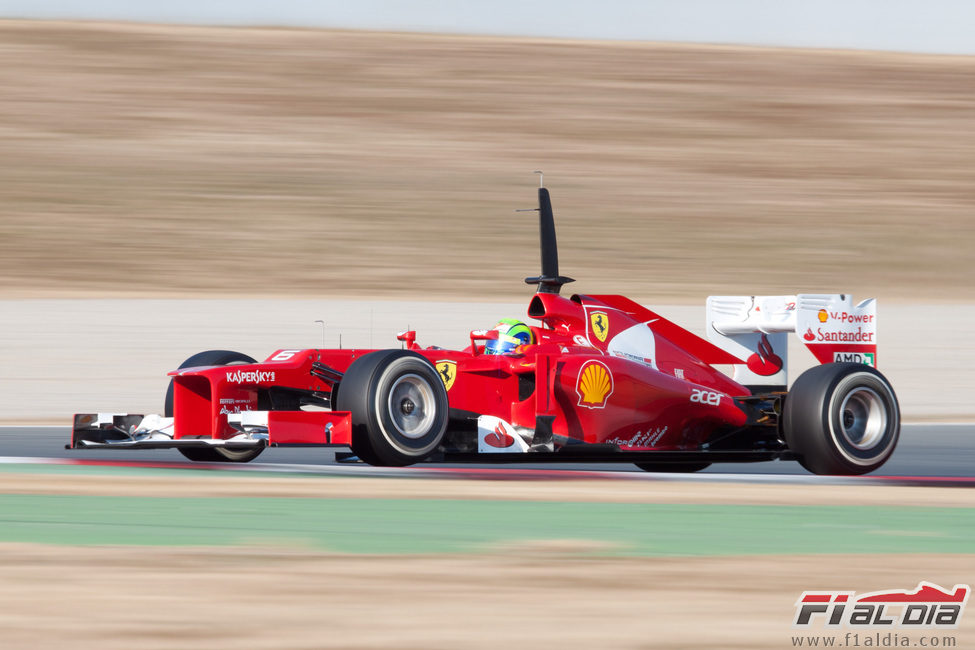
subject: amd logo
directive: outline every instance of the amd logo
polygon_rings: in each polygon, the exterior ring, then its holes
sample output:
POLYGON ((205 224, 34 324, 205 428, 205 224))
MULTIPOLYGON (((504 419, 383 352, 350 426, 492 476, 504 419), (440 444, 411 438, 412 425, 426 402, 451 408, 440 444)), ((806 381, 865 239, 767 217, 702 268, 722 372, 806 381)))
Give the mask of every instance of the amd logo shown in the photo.
POLYGON ((871 367, 875 367, 875 353, 841 352, 834 352, 834 362, 845 362, 858 363, 870 366, 871 367))

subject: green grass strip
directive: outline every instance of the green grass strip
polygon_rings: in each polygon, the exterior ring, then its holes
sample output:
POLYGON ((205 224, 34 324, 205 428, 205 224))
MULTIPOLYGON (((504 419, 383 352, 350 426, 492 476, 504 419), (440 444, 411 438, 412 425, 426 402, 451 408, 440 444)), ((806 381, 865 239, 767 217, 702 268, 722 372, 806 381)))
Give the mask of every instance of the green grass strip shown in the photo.
POLYGON ((975 530, 975 508, 826 506, 744 506, 508 501, 353 499, 47 496, 43 495, 0 495, 0 541, 79 545, 216 545, 259 544, 295 546, 350 553, 385 554, 467 553, 543 540, 572 540, 594 544, 600 555, 699 556, 817 553, 975 553, 970 534, 975 530))

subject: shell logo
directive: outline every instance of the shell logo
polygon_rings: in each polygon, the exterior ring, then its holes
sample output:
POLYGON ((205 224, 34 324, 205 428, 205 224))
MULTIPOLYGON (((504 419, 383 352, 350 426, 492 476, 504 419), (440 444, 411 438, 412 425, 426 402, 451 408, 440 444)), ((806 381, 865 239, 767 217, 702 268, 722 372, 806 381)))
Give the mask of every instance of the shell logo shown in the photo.
POLYGON ((826 323, 829 317, 828 312, 824 309, 820 309, 818 312, 818 318, 821 323, 826 323))
POLYGON ((579 406, 592 409, 600 409, 605 407, 608 399, 614 390, 614 382, 612 374, 608 367, 600 361, 591 360, 583 364, 580 369, 576 385, 576 391, 579 396, 579 406))

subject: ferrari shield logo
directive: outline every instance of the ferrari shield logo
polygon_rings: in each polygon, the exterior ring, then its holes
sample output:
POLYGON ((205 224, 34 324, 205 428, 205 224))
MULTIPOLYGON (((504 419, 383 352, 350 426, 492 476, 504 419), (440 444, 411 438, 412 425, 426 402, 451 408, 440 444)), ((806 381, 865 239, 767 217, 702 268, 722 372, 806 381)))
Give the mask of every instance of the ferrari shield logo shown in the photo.
POLYGON ((607 313, 604 311, 592 311, 590 314, 590 323, 591 331, 600 342, 605 342, 609 332, 609 319, 607 313))
POLYGON ((446 390, 449 391, 453 385, 456 377, 456 362, 449 360, 444 360, 436 362, 436 368, 438 373, 444 384, 446 390))

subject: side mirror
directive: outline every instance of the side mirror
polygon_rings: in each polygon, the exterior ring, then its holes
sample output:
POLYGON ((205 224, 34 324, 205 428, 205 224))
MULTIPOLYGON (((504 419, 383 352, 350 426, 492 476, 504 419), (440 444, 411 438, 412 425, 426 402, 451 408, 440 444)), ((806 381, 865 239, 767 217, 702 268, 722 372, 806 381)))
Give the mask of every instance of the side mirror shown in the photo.
POLYGON ((402 332, 397 335, 396 339, 405 343, 405 349, 409 350, 413 350, 419 347, 415 344, 416 338, 416 330, 411 330, 402 332))
POLYGON ((480 341, 497 340, 500 334, 497 330, 491 329, 493 330, 474 330, 470 332, 470 338, 471 342, 472 354, 476 356, 480 353, 478 349, 477 342, 480 341))

